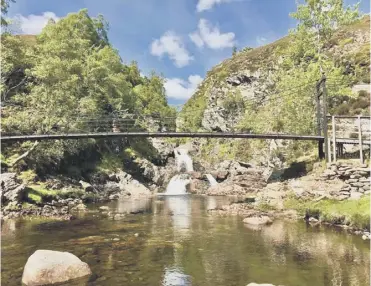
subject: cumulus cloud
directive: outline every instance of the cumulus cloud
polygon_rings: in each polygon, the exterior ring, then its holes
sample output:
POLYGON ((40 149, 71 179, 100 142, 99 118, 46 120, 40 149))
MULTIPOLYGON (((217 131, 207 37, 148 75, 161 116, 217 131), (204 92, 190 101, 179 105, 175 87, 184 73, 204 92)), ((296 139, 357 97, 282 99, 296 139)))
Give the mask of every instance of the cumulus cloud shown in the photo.
POLYGON ((221 49, 235 46, 235 34, 232 32, 225 33, 221 33, 218 27, 214 26, 214 27, 205 19, 200 19, 198 26, 198 30, 193 33, 189 34, 190 39, 194 42, 196 46, 201 47, 205 45, 212 49, 221 49))
POLYGON ((167 54, 169 58, 173 61, 176 66, 180 68, 185 66, 189 64, 193 59, 193 58, 186 49, 184 44, 181 38, 172 31, 168 31, 159 39, 154 40, 151 45, 151 54, 155 56, 161 57, 166 54, 167 54))
POLYGON ((190 98, 194 93, 199 85, 202 81, 203 80, 201 76, 197 75, 192 75, 190 76, 189 76, 187 81, 177 78, 170 78, 166 79, 164 86, 166 91, 167 96, 170 98, 180 100, 186 100, 190 98))
POLYGON ((197 6, 197 11, 200 12, 211 9, 214 5, 222 3, 231 2, 231 0, 199 0, 197 6))
POLYGON ((267 39, 263 37, 259 37, 259 35, 256 39, 256 43, 260 46, 265 45, 267 41, 267 39))
POLYGON ((26 34, 30 34, 34 35, 39 34, 46 25, 48 23, 49 19, 52 19, 57 22, 60 18, 56 16, 56 14, 52 12, 45 12, 41 15, 36 15, 32 14, 27 16, 20 15, 20 14, 16 15, 13 19, 15 23, 15 25, 19 26, 21 33, 26 34))

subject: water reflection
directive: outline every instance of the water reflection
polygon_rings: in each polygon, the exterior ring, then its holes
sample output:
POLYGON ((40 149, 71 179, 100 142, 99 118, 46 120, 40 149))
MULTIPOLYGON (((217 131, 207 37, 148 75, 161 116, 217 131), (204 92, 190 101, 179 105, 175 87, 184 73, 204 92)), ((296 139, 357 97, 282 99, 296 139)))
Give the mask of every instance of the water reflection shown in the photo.
POLYGON ((169 211, 171 216, 173 233, 174 257, 174 264, 170 268, 166 267, 165 270, 163 284, 164 286, 177 285, 191 285, 190 281, 189 276, 184 273, 181 267, 181 255, 178 249, 177 244, 184 239, 189 235, 191 214, 191 206, 189 196, 177 196, 171 197, 169 196, 165 198, 165 204, 169 211))
POLYGON ((2 285, 20 285, 24 265, 31 254, 37 249, 51 249, 70 252, 77 256, 91 267, 96 280, 80 285, 122 285, 135 286, 158 285, 246 285, 251 282, 262 283, 271 283, 275 285, 328 286, 358 286, 369 285, 370 279, 369 271, 370 267, 369 244, 358 237, 338 232, 328 228, 308 227, 303 223, 276 221, 270 226, 262 227, 257 231, 247 228, 239 216, 222 216, 207 214, 207 209, 217 208, 228 203, 230 199, 221 197, 170 196, 153 199, 152 203, 147 199, 118 201, 110 205, 110 210, 120 212, 144 212, 136 215, 126 215, 124 220, 110 220, 103 216, 97 218, 96 213, 87 213, 86 217, 72 221, 54 222, 23 221, 19 222, 9 221, 3 225, 2 238, 2 285))
POLYGON ((122 199, 118 200, 117 205, 117 212, 120 213, 139 213, 150 212, 152 199, 151 198, 143 197, 144 198, 132 199, 122 199))
POLYGON ((165 286, 183 286, 192 285, 191 282, 190 276, 184 274, 182 270, 181 269, 176 267, 168 268, 166 266, 165 270, 164 279, 162 285, 165 286))
POLYGON ((178 196, 174 197, 166 197, 166 205, 170 211, 173 227, 174 235, 175 239, 177 238, 181 238, 182 236, 186 236, 189 231, 190 223, 191 206, 190 205, 189 198, 186 196, 178 196))

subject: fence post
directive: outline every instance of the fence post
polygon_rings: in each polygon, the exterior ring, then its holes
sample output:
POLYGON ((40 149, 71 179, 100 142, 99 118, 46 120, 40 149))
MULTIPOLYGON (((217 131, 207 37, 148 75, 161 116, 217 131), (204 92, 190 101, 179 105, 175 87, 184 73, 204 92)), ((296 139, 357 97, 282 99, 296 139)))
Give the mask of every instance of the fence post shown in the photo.
POLYGON ((360 153, 360 163, 363 164, 363 153, 362 138, 362 134, 361 121, 361 117, 359 114, 358 119, 358 132, 360 153))
POLYGON ((326 162, 330 162, 329 155, 330 155, 328 151, 329 151, 328 129, 327 112, 327 97, 326 78, 324 74, 323 77, 323 129, 325 145, 325 156, 326 162))
POLYGON ((333 149, 333 161, 336 162, 336 155, 337 157, 336 149, 337 145, 336 144, 336 129, 335 120, 335 116, 332 116, 332 133, 333 149))

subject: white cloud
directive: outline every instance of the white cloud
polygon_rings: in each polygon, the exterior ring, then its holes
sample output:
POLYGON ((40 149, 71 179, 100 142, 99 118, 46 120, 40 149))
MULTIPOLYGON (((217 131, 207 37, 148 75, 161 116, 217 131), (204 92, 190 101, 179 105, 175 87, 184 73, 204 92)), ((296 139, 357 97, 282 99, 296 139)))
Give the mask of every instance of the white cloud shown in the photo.
POLYGON ((20 26, 19 27, 22 33, 25 34, 29 34, 34 35, 39 34, 46 25, 48 23, 49 19, 53 19, 57 22, 60 18, 56 16, 56 14, 52 12, 45 12, 41 15, 36 15, 32 14, 27 16, 24 16, 19 14, 14 17, 15 23, 20 26))
POLYGON ((211 9, 214 5, 222 3, 231 2, 231 0, 199 0, 197 6, 197 11, 200 12, 211 9))
POLYGON ((214 28, 206 19, 200 19, 198 26, 198 30, 196 32, 189 34, 190 39, 199 47, 203 47, 205 45, 212 49, 221 49, 229 47, 233 47, 235 44, 235 34, 232 32, 225 33, 221 33, 218 27, 214 26, 214 28))
POLYGON ((169 58, 174 61, 175 66, 180 68, 185 66, 189 64, 193 59, 193 58, 189 53, 185 47, 181 38, 172 31, 168 31, 159 39, 154 40, 151 45, 151 54, 157 56, 161 58, 164 54, 168 54, 169 58))
POLYGON ((265 44, 267 41, 267 39, 263 37, 259 37, 259 35, 256 39, 256 43, 260 46, 265 45, 265 44))
POLYGON ((184 80, 178 78, 174 78, 166 79, 166 81, 164 85, 166 92, 167 96, 170 98, 181 100, 186 100, 190 98, 192 96, 203 79, 198 75, 192 75, 188 77, 188 81, 184 81, 184 80))

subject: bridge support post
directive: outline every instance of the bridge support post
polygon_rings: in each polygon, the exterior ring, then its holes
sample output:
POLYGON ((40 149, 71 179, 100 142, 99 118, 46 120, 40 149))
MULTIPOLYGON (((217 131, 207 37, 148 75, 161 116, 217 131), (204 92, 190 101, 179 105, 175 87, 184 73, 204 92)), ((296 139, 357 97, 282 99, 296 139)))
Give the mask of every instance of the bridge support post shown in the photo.
MULTIPOLYGON (((323 77, 317 82, 316 87, 316 92, 315 96, 316 104, 316 109, 317 129, 317 135, 320 136, 322 135, 322 126, 324 125, 325 121, 323 121, 323 117, 321 115, 321 106, 320 97, 322 94, 321 89, 321 85, 322 85, 324 81, 324 77, 323 77)), ((318 141, 318 153, 319 159, 324 159, 325 157, 324 145, 324 141, 318 141)))
POLYGON ((335 116, 332 116, 332 136, 333 152, 333 161, 336 162, 337 156, 337 149, 336 151, 337 146, 336 141, 336 129, 335 120, 335 116))
POLYGON ((323 132, 325 147, 325 156, 326 162, 330 162, 330 158, 329 149, 330 151, 329 145, 328 130, 327 111, 327 97, 326 78, 324 74, 322 78, 323 90, 323 132))

